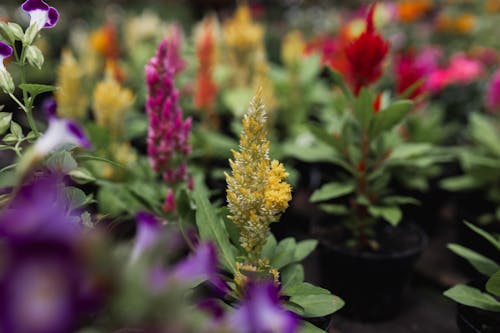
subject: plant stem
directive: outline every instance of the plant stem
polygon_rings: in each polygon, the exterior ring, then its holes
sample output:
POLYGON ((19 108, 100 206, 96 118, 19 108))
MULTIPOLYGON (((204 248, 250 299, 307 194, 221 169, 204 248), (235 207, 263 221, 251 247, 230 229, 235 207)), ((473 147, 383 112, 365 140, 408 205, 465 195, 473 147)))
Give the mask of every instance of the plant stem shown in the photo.
MULTIPOLYGON (((31 101, 26 90, 23 90, 23 99, 25 107, 24 111, 25 110, 28 122, 31 128, 35 135, 35 138, 39 138, 39 134, 36 123, 33 116, 32 111, 33 101, 31 101)), ((25 48, 23 44, 20 60, 21 72, 21 84, 26 84, 26 67, 25 52, 25 48)))

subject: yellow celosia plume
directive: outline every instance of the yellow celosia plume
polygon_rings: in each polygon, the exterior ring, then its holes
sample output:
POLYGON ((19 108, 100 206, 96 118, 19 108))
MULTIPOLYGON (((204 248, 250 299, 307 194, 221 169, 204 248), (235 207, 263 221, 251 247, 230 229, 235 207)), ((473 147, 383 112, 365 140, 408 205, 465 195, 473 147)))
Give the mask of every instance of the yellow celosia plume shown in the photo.
POLYGON ((123 88, 113 76, 112 71, 108 69, 105 79, 97 84, 94 90, 93 97, 93 111, 97 124, 109 130, 111 134, 114 138, 118 138, 122 133, 126 114, 134 102, 134 97, 131 90, 123 88))
POLYGON ((55 93, 55 97, 58 105, 57 112, 59 116, 66 118, 82 119, 85 117, 88 104, 88 100, 83 90, 81 83, 84 75, 82 71, 82 66, 77 61, 71 52, 72 51, 65 49, 62 53, 61 61, 57 71, 57 85, 59 88, 55 93))
POLYGON ((233 18, 226 21, 223 27, 223 31, 225 43, 230 47, 237 49, 244 52, 255 47, 263 41, 264 30, 262 26, 253 22, 252 19, 250 9, 247 5, 240 5, 237 10, 233 18))
POLYGON ((266 120, 266 113, 262 98, 262 90, 259 89, 243 119, 243 129, 240 139, 240 151, 233 151, 234 160, 229 160, 233 175, 226 174, 228 207, 230 212, 229 218, 240 228, 240 243, 243 249, 247 252, 248 258, 252 264, 258 264, 262 248, 266 242, 269 234, 269 226, 272 222, 276 222, 287 207, 291 197, 291 186, 283 180, 289 176, 282 164, 277 161, 271 161, 269 157, 269 147, 270 143, 267 137, 266 120))

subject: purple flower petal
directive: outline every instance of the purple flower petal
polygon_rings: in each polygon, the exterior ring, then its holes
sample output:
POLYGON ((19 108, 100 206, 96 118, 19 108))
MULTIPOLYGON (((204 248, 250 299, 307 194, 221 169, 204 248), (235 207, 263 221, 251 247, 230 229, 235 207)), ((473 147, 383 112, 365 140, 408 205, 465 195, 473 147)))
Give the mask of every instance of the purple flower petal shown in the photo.
POLYGON ((45 99, 42 104, 42 110, 45 115, 48 119, 50 119, 56 116, 57 108, 57 103, 54 97, 49 97, 45 99))
POLYGON ((220 292, 225 293, 229 290, 227 283, 217 274, 217 266, 218 262, 216 248, 212 243, 207 242, 199 245, 194 254, 181 262, 174 268, 173 276, 176 280, 188 283, 208 281, 220 292))
POLYGON ((74 122, 70 120, 53 117, 54 118, 49 119, 49 125, 43 136, 38 139, 34 146, 35 151, 43 156, 67 144, 73 144, 83 148, 89 149, 92 145, 84 133, 81 127, 74 122))
POLYGON ((0 60, 4 60, 3 59, 11 56, 13 52, 13 51, 12 47, 5 43, 1 41, 0 42, 0 60))
POLYGON ((132 251, 131 258, 131 262, 135 262, 140 256, 144 251, 150 248, 155 245, 161 235, 160 230, 161 226, 157 218, 153 215, 149 213, 143 212, 139 212, 136 216, 137 226, 136 237, 134 247, 132 251))
POLYGON ((57 23, 59 18, 59 12, 54 7, 50 7, 48 11, 48 18, 47 23, 43 26, 46 28, 50 28, 54 27, 57 23))
POLYGON ((93 146, 92 145, 86 136, 81 127, 74 122, 72 121, 68 121, 67 124, 67 128, 70 133, 74 135, 74 138, 76 138, 76 141, 79 146, 84 148, 89 149, 93 146))
POLYGON ((230 314, 229 321, 232 328, 238 333, 272 332, 275 333, 297 333, 299 321, 297 316, 293 313, 283 308, 279 302, 279 288, 271 282, 262 282, 258 283, 252 282, 248 282, 244 300, 234 312, 230 314))
POLYGON ((50 6, 42 0, 29 0, 24 2, 21 8, 30 15, 30 25, 36 25, 39 30, 43 28, 51 28, 55 26, 59 18, 59 14, 56 8, 50 6))
POLYGON ((22 4, 21 8, 28 13, 35 10, 39 10, 48 11, 49 9, 49 7, 47 3, 46 3, 42 0, 27 0, 22 4))

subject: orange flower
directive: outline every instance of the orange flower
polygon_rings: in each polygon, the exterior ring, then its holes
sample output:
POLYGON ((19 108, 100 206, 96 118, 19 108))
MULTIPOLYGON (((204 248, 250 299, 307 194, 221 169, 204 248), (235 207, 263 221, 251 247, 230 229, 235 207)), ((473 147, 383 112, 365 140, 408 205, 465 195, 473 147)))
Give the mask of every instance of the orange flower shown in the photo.
POLYGON ((91 47, 97 52, 103 56, 108 59, 117 59, 119 55, 118 34, 115 26, 111 23, 108 23, 99 29, 93 32, 89 38, 89 42, 91 47))
POLYGON ((500 0, 487 0, 485 4, 485 8, 488 12, 492 13, 500 11, 500 0))
POLYGON ((460 16, 455 20, 455 30, 460 33, 465 34, 469 32, 474 28, 476 19, 474 15, 470 14, 464 14, 460 16))
POLYGON ((452 29, 453 25, 453 20, 451 17, 444 13, 440 13, 435 22, 435 26, 438 31, 448 31, 452 29))
POLYGON ((212 77, 213 71, 216 61, 216 21, 215 17, 209 17, 204 19, 196 34, 196 53, 199 63, 194 100, 194 105, 198 108, 206 110, 210 122, 213 127, 217 127, 218 120, 216 116, 213 112, 213 109, 217 95, 217 87, 212 77))
POLYGON ((429 0, 405 0, 398 3, 397 8, 398 15, 401 21, 406 22, 412 22, 419 19, 429 11, 432 7, 432 2, 429 0))

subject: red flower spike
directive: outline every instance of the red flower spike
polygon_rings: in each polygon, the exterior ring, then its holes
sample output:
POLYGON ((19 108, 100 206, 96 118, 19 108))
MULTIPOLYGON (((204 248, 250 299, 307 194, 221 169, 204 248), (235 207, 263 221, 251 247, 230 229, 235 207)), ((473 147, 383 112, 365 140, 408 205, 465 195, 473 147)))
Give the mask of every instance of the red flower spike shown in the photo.
POLYGON ((366 30, 356 39, 346 47, 345 51, 349 66, 350 78, 353 83, 355 95, 358 95, 361 87, 369 85, 378 80, 382 75, 382 63, 388 52, 389 48, 389 43, 376 33, 373 19, 375 4, 370 9, 366 19, 366 30))
POLYGON ((374 113, 377 114, 380 110, 382 98, 382 93, 379 93, 374 101, 372 107, 373 105, 374 113))

